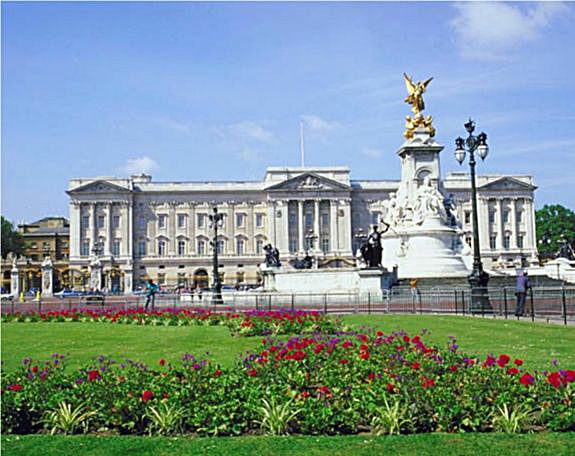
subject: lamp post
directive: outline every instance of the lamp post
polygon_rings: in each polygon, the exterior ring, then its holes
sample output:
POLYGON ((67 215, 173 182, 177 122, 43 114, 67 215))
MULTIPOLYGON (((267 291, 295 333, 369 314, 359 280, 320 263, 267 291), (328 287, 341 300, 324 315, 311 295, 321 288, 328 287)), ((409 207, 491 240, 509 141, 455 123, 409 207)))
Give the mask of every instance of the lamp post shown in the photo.
POLYGON ((210 225, 214 231, 214 235, 213 239, 210 243, 213 249, 213 275, 212 298, 212 305, 223 304, 222 291, 221 293, 222 285, 220 279, 218 267, 218 227, 221 227, 223 223, 223 215, 219 213, 217 207, 213 207, 213 214, 209 215, 210 225))
POLYGON ((475 129, 475 122, 470 119, 464 126, 469 135, 465 140, 459 136, 455 141, 456 147, 455 152, 455 156, 460 165, 463 163, 466 153, 465 146, 469 154, 469 159, 471 183, 472 214, 473 226, 473 250, 474 254, 473 267, 472 271, 468 278, 471 288, 471 312, 479 312, 492 311, 487 290, 489 275, 484 271, 480 255, 479 227, 478 222, 477 199, 475 168, 476 163, 475 156, 475 151, 483 161, 486 157, 489 151, 487 143, 487 135, 483 132, 476 136, 472 135, 475 129))

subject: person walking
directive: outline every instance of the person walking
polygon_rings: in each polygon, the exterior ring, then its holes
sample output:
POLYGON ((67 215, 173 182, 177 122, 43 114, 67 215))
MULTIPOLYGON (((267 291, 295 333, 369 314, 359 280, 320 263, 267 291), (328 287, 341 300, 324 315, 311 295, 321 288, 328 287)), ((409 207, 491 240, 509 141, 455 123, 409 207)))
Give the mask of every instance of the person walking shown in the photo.
POLYGON ((412 278, 409 283, 410 283, 410 287, 411 291, 412 299, 414 301, 417 299, 420 304, 421 302, 421 295, 417 285, 418 282, 416 278, 412 278))
POLYGON ((525 308, 525 304, 527 291, 531 287, 528 276, 528 272, 524 271, 523 273, 518 275, 516 279, 516 293, 517 301, 515 313, 515 316, 519 317, 523 316, 525 308))
POLYGON ((158 289, 158 286, 154 283, 152 279, 148 279, 146 286, 146 297, 145 308, 146 312, 151 301, 153 310, 155 307, 155 295, 158 289))

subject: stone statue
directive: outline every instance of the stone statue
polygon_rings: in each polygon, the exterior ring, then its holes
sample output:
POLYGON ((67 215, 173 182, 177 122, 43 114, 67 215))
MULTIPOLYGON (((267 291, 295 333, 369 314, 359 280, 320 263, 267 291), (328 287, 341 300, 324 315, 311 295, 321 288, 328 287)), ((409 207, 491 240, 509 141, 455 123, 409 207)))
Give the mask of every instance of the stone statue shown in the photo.
POLYGON ((567 240, 562 237, 560 240, 560 248, 557 254, 557 258, 564 258, 568 260, 574 260, 575 258, 574 252, 571 246, 567 240))
POLYGON ((432 125, 432 115, 424 116, 421 112, 426 108, 423 99, 423 94, 433 78, 430 78, 423 82, 413 82, 410 76, 404 73, 405 82, 408 94, 404 101, 412 106, 413 117, 406 116, 406 120, 404 137, 409 140, 414 137, 414 132, 417 128, 422 127, 427 131, 430 137, 435 136, 435 130, 432 125))
POLYGON ((449 194, 444 200, 444 208, 446 213, 447 219, 447 225, 454 227, 458 225, 458 220, 455 203, 454 199, 453 194, 449 194))
POLYGON ((266 244, 263 249, 266 253, 265 260, 265 265, 269 267, 280 267, 281 263, 279 259, 279 253, 278 249, 274 247, 270 244, 266 244))
POLYGON ((431 183, 429 177, 425 177, 422 185, 418 188, 413 207, 413 222, 416 224, 421 224, 427 218, 438 218, 443 222, 447 221, 447 216, 444 205, 444 197, 431 183))
POLYGON ((382 253, 383 250, 381 242, 381 238, 384 233, 388 231, 390 225, 384 222, 385 227, 383 231, 378 231, 377 225, 373 225, 372 230, 367 239, 360 248, 361 255, 368 268, 377 268, 381 267, 382 253))

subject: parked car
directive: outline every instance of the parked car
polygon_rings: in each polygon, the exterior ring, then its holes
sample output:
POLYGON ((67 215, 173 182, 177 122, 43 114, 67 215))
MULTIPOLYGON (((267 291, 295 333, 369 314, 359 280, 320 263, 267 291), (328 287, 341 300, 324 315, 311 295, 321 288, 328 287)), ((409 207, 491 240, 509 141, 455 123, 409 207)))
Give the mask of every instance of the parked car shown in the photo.
POLYGON ((15 298, 14 297, 11 293, 2 293, 0 297, 1 301, 4 302, 11 301, 15 298))
POLYGON ((67 298, 83 296, 85 293, 81 291, 78 291, 65 289, 55 293, 54 292, 54 296, 62 299, 67 298))

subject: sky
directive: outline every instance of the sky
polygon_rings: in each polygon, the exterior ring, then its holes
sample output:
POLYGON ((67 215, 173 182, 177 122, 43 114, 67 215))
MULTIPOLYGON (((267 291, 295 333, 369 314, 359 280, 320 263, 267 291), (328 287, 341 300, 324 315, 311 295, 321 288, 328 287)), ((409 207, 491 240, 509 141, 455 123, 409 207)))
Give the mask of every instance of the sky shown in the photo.
POLYGON ((262 180, 267 166, 299 166, 300 122, 304 122, 306 166, 349 166, 352 179, 400 179, 400 163, 395 151, 403 144, 404 117, 410 114, 402 72, 408 72, 416 81, 434 77, 425 95, 426 113, 433 115, 437 141, 446 147, 441 154, 442 173, 469 170, 454 160, 454 138, 466 135, 463 125, 470 116, 488 136, 490 155, 476 167, 479 174, 534 175, 537 207, 557 203, 575 209, 575 137, 573 133, 575 90, 575 3, 451 3, 447 2, 349 3, 179 3, 2 2, 1 213, 16 223, 33 221, 46 216, 68 216, 67 182, 74 177, 125 176, 146 171, 158 181, 262 180))

